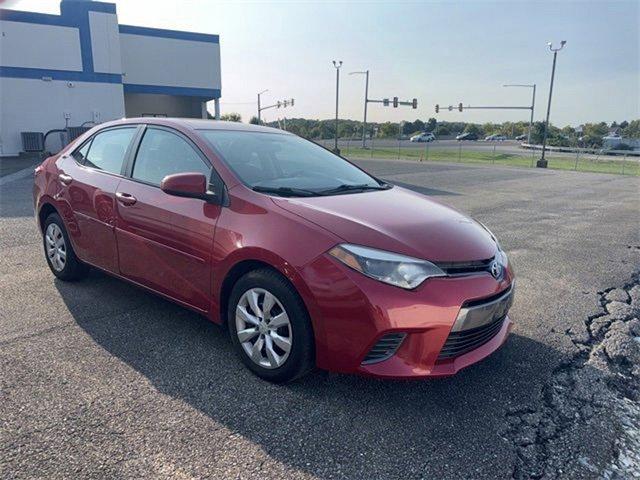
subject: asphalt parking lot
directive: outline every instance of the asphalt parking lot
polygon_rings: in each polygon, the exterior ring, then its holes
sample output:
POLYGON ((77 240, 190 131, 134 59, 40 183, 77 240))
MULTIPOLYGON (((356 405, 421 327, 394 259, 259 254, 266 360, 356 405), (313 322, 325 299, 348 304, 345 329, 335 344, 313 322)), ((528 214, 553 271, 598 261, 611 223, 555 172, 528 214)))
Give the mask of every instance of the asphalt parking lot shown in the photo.
POLYGON ((197 315, 96 271, 84 282, 69 284, 56 281, 46 266, 32 210, 29 177, 1 185, 0 328, 0 477, 5 478, 429 478, 629 478, 640 473, 638 382, 640 315, 640 196, 638 178, 611 175, 438 163, 370 160, 358 162, 375 175, 457 207, 485 223, 496 233, 516 267, 517 297, 510 315, 517 325, 504 347, 482 362, 446 380, 394 382, 316 372, 293 384, 274 386, 255 378, 236 360, 225 332, 197 315))

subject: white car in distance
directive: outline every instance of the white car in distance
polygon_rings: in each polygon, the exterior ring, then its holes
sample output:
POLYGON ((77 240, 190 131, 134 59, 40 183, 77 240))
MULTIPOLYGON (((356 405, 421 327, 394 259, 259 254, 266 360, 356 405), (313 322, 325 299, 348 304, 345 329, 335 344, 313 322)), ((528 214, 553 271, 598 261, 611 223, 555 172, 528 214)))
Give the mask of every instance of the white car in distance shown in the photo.
POLYGON ((435 141, 435 137, 433 133, 427 132, 423 132, 410 137, 410 142, 430 142, 435 141))

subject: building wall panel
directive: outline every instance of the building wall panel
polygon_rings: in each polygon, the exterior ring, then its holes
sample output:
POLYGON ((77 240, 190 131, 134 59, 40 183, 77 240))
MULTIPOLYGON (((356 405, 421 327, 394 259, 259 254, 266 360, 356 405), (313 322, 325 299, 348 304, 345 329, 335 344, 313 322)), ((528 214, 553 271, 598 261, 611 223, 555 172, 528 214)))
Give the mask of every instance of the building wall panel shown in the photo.
POLYGON ((98 12, 89 12, 89 18, 94 72, 120 74, 122 73, 120 43, 117 16, 113 14, 98 12))
POLYGON ((195 88, 221 89, 220 70, 220 49, 218 43, 185 40, 172 38, 165 38, 121 33, 120 37, 124 78, 123 83, 132 84, 195 88))
POLYGON ((44 25, 20 22, 6 21, 0 21, 0 65, 10 67, 16 67, 46 69, 74 71, 79 71, 83 69, 80 45, 79 28, 53 25, 44 25))

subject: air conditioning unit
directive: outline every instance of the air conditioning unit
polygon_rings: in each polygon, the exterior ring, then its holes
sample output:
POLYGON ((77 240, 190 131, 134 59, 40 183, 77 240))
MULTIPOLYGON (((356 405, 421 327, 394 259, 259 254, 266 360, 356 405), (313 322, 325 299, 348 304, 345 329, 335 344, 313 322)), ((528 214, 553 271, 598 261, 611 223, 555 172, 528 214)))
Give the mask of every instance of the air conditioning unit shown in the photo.
POLYGON ((21 132, 21 136, 23 148, 23 152, 42 152, 44 149, 44 134, 41 132, 21 132))
POLYGON ((66 128, 67 134, 67 144, 71 142, 86 132, 86 131, 90 130, 90 127, 85 127, 79 126, 77 127, 68 127, 66 128))

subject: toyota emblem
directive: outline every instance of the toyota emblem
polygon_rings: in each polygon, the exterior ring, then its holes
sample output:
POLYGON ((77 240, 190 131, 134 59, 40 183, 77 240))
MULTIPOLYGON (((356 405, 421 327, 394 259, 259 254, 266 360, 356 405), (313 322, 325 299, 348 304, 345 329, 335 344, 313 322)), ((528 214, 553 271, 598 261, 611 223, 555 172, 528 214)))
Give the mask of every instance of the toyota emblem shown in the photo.
POLYGON ((495 260, 491 263, 490 267, 490 271, 493 277, 496 279, 500 278, 500 277, 502 273, 502 267, 500 263, 496 260, 495 260))

